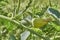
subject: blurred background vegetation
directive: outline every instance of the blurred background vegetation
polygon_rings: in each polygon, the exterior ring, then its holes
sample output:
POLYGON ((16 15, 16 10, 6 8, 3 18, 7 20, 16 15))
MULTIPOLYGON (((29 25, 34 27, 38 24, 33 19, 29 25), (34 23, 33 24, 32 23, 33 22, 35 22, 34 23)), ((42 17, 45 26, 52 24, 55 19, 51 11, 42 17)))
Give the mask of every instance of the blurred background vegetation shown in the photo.
MULTIPOLYGON (((0 40, 60 40, 60 0, 0 0, 0 40), (45 25, 44 26, 42 25, 44 27, 38 28, 34 28, 33 25, 39 26, 35 23, 36 24, 32 24, 35 22, 31 21, 35 18, 49 18, 53 19, 49 21, 51 22, 49 22, 45 25), (50 13, 51 11, 51 15, 50 13)), ((42 23, 43 25, 44 23, 44 21, 39 21, 42 19, 38 20, 40 19, 36 20, 37 23, 37 21, 42 23)), ((40 23, 39 25, 41 25, 40 23)))

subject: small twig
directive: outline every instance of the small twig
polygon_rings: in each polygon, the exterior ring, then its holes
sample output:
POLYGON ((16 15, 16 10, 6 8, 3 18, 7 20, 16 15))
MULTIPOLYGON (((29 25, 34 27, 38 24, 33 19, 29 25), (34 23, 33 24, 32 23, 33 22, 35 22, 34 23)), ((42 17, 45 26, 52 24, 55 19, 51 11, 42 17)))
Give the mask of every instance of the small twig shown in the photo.
POLYGON ((18 14, 12 18, 13 19, 21 14, 23 14, 29 7, 32 2, 32 0, 30 0, 30 3, 29 1, 28 6, 26 6, 25 10, 21 11, 23 12, 18 14))
POLYGON ((16 14, 16 7, 15 3, 16 5, 16 1, 17 0, 13 1, 14 5, 13 14, 13 18, 16 14))
POLYGON ((49 0, 49 6, 52 7, 51 0, 49 0))
POLYGON ((18 14, 20 6, 20 0, 18 2, 17 11, 16 9, 16 14, 18 14))

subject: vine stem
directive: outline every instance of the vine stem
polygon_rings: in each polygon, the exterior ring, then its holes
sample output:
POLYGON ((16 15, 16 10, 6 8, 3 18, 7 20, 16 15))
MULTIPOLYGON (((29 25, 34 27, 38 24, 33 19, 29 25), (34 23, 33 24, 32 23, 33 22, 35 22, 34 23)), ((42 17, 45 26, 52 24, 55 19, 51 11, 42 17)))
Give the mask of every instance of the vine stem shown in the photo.
POLYGON ((20 27, 21 25, 21 29, 22 28, 26 29, 34 34, 35 34, 40 37, 44 39, 45 40, 50 40, 45 37, 37 33, 31 29, 18 22, 15 20, 13 20, 8 17, 1 15, 0 14, 0 19, 4 19, 10 21, 11 23, 15 23, 16 24, 20 27))

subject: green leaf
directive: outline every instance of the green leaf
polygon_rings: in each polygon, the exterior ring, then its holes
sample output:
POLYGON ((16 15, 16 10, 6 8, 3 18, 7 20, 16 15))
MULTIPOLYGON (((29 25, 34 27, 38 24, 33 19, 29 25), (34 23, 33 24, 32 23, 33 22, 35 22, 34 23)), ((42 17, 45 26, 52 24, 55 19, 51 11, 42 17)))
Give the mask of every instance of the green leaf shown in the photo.
POLYGON ((10 34, 9 40, 16 40, 15 36, 12 34, 10 34))
POLYGON ((60 18, 60 12, 57 10, 53 8, 48 8, 48 13, 52 15, 58 17, 56 18, 60 18))
POLYGON ((51 22, 51 24, 54 28, 55 27, 56 30, 59 31, 60 31, 60 25, 54 24, 56 23, 51 22))
POLYGON ((26 40, 30 34, 30 32, 26 30, 27 31, 24 31, 21 35, 21 40, 26 40))

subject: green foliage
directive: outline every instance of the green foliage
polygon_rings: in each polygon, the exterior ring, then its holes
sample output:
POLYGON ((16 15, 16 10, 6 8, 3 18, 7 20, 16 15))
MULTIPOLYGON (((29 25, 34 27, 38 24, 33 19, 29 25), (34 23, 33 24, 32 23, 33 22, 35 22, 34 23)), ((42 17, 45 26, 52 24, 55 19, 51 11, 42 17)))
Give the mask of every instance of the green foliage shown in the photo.
MULTIPOLYGON (((60 40, 60 14, 59 9, 60 11, 59 6, 60 8, 59 3, 60 5, 59 0, 55 1, 57 0, 0 0, 0 40, 21 40, 21 34, 25 32, 26 30, 30 32, 30 35, 26 34, 28 32, 25 33, 22 38, 25 37, 24 35, 28 35, 27 39, 26 37, 25 39, 30 40, 43 40, 41 39, 46 40, 60 40), (33 25, 33 20, 36 18, 49 18, 53 19, 41 28, 34 28, 33 25), (48 12, 48 8, 49 10, 50 12, 48 12), (51 12, 51 14, 49 13, 51 12)), ((37 26, 39 25, 34 24, 37 26)), ((43 21, 42 23, 44 24, 43 21)))

